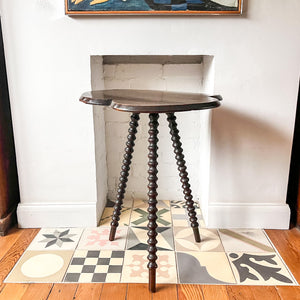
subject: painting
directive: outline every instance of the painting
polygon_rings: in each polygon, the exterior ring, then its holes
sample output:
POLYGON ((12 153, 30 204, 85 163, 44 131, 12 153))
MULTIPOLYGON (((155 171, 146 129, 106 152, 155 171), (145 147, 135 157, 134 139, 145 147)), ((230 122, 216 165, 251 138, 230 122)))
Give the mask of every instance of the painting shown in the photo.
POLYGON ((146 15, 163 14, 172 15, 184 14, 189 15, 193 14, 204 15, 240 15, 242 11, 242 0, 65 0, 66 15, 81 15, 114 14, 127 15, 142 14, 146 15))

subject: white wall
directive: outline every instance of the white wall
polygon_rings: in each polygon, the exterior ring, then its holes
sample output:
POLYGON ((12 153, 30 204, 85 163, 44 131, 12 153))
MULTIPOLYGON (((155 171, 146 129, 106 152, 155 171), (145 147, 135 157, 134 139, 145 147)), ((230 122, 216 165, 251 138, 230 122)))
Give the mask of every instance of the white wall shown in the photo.
MULTIPOLYGON (((96 208, 97 199, 92 108, 77 102, 78 97, 82 92, 91 88, 90 55, 120 54, 127 55, 183 54, 213 55, 215 59, 215 90, 224 97, 223 107, 215 111, 212 122, 212 144, 210 192, 206 220, 210 226, 242 226, 287 227, 289 215, 285 202, 299 73, 300 51, 300 4, 299 0, 245 1, 245 14, 241 17, 194 16, 86 17, 71 18, 64 15, 64 0, 9 0, 0 3, 8 71, 21 193, 21 202, 18 212, 19 221, 23 227, 45 225, 83 225, 96 223, 96 208), (54 212, 57 207, 66 212, 65 218, 44 221, 51 207, 54 212), (224 217, 223 211, 230 217, 233 212, 242 218, 224 217), (76 218, 81 212, 83 219, 76 218), (32 218, 34 210, 36 218, 32 218)), ((103 197, 105 191, 97 192, 103 197)))

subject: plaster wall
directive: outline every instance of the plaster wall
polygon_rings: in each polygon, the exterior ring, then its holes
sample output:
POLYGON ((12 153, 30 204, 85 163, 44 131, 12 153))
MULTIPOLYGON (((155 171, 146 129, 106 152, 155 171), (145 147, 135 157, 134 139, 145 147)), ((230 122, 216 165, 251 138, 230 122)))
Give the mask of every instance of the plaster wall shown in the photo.
MULTIPOLYGON (((90 57, 96 55, 176 55, 213 55, 215 66, 214 89, 224 97, 223 107, 212 113, 212 143, 208 201, 204 210, 208 226, 239 226, 284 228, 288 226, 289 210, 285 204, 299 75, 300 49, 300 4, 299 0, 245 1, 243 16, 164 16, 143 16, 85 17, 71 18, 64 15, 64 0, 12 0, 0 2, 0 6, 7 63, 21 196, 18 214, 20 226, 75 226, 96 225, 106 193, 105 187, 97 193, 95 156, 95 141, 92 109, 78 102, 78 97, 83 91, 91 89, 91 74, 90 57), (49 211, 63 211, 64 218, 49 217, 49 211)), ((105 160, 102 156, 97 173, 106 177, 105 160)), ((99 112, 99 123, 103 121, 103 115, 99 112)), ((104 144, 98 141, 98 148, 104 144)))

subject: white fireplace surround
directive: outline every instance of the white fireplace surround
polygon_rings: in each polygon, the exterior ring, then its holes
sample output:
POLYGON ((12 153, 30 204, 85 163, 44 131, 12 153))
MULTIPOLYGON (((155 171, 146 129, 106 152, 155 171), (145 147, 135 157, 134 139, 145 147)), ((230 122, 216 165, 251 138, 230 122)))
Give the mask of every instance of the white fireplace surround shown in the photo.
MULTIPOLYGON (((286 204, 286 195, 299 80, 300 40, 299 1, 244 1, 244 14, 240 17, 223 16, 139 17, 87 17, 71 18, 64 15, 64 0, 27 0, 23 0, 0 1, 0 8, 6 57, 21 197, 17 212, 19 227, 96 226, 107 196, 114 197, 117 164, 112 164, 112 150, 107 154, 107 149, 115 148, 119 156, 123 148, 121 136, 111 140, 115 127, 120 125, 123 136, 127 122, 121 113, 117 115, 111 111, 84 105, 77 100, 80 94, 87 90, 118 85, 116 77, 109 76, 111 71, 118 75, 121 67, 105 67, 105 58, 111 55, 146 56, 193 55, 211 59, 209 71, 206 76, 210 81, 199 84, 199 78, 205 73, 202 62, 194 67, 194 84, 192 79, 179 87, 180 81, 173 78, 177 72, 170 72, 170 77, 165 77, 168 67, 149 87, 157 86, 161 89, 168 89, 169 84, 176 88, 220 93, 224 99, 222 107, 215 110, 211 115, 207 112, 191 113, 191 118, 184 115, 178 117, 183 139, 189 139, 186 154, 195 196, 201 203, 206 223, 210 227, 287 228, 289 223, 289 210, 286 204), (198 130, 192 139, 186 122, 192 122, 198 130)), ((160 171, 160 199, 166 199, 169 194, 177 200, 180 196, 179 186, 170 192, 165 184, 175 185, 176 170, 170 165, 173 170, 171 176, 163 167, 160 171)), ((135 177, 141 177, 141 186, 145 186, 144 170, 139 162, 144 158, 136 157, 131 180, 132 184, 136 184, 135 177)), ((141 133, 136 145, 140 155, 146 144, 146 120, 142 120, 141 133)), ((167 146, 167 130, 165 122, 161 117, 161 149, 167 146)), ((146 81, 135 74, 135 78, 129 79, 131 86, 142 87, 146 81)), ((127 196, 142 197, 144 191, 142 187, 127 196)), ((173 157, 165 158, 161 152, 160 159, 166 162, 173 157)), ((156 67, 149 74, 154 76, 156 67)), ((129 86, 124 77, 121 81, 129 86)))

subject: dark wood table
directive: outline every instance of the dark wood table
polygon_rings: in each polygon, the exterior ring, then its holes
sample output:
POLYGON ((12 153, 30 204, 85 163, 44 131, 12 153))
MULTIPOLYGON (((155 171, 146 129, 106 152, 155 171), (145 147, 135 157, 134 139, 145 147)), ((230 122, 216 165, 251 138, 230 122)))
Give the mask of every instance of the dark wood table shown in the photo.
POLYGON ((151 292, 156 292, 156 279, 157 257, 156 253, 157 219, 157 167, 158 119, 160 113, 166 113, 168 122, 176 160, 188 211, 189 218, 196 242, 200 242, 199 226, 195 209, 182 147, 176 121, 175 112, 180 112, 184 111, 210 109, 220 106, 221 96, 217 95, 209 96, 205 94, 195 93, 184 93, 146 90, 136 90, 116 89, 114 90, 103 90, 87 92, 81 96, 80 101, 89 104, 107 106, 119 111, 128 112, 132 112, 128 133, 123 162, 120 175, 116 201, 112 218, 109 240, 114 241, 116 230, 119 224, 120 216, 133 152, 134 148, 139 118, 139 113, 149 113, 149 121, 148 172, 148 226, 148 250, 149 288, 151 292))

